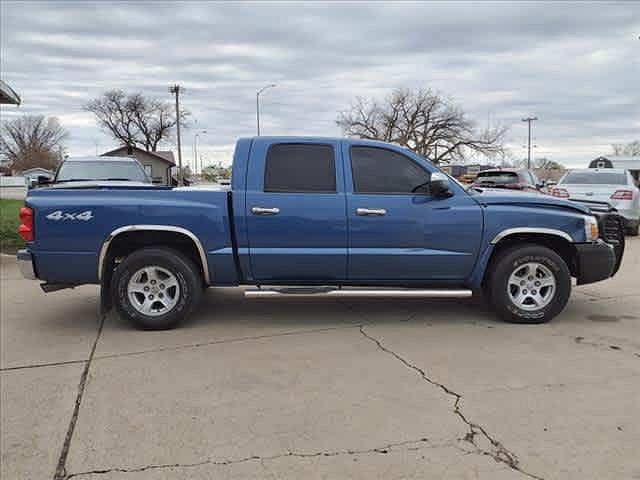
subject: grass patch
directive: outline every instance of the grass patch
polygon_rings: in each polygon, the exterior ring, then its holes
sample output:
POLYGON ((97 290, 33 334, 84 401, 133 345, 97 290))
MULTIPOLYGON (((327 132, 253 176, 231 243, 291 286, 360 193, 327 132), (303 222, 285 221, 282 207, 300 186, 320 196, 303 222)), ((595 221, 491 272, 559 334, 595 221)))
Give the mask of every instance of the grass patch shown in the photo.
POLYGON ((4 251, 13 252, 25 244, 24 240, 18 235, 17 231, 20 224, 19 215, 20 208, 24 206, 24 200, 0 199, 0 249, 4 251))

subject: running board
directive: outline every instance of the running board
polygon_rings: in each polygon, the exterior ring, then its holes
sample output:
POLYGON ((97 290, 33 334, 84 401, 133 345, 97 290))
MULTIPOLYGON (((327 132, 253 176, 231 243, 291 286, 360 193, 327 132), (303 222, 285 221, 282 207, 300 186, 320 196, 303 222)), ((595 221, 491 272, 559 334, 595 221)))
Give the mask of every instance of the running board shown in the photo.
POLYGON ((310 298, 342 297, 359 298, 392 298, 396 297, 423 298, 472 298, 472 291, 467 289, 357 289, 353 289, 345 288, 341 289, 329 288, 320 288, 288 287, 290 288, 251 289, 244 292, 245 298, 283 298, 287 297, 310 298))

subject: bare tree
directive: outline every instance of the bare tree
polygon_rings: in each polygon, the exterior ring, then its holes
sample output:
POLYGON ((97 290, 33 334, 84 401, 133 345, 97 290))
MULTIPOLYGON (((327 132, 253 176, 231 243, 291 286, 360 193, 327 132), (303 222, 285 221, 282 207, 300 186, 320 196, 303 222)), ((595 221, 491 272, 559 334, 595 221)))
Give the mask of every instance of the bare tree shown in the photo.
MULTIPOLYGON (((566 170, 566 167, 562 164, 554 160, 544 157, 540 157, 531 159, 532 168, 539 170, 566 170)), ((514 163, 519 167, 523 168, 527 168, 528 161, 526 157, 514 163)))
MULTIPOLYGON (((156 151, 161 142, 168 141, 171 136, 176 123, 175 111, 170 103, 144 97, 140 92, 128 95, 122 90, 111 90, 104 93, 101 97, 91 100, 84 106, 85 110, 93 113, 96 117, 99 125, 116 139, 124 144, 137 146, 148 151, 156 151)), ((190 113, 186 111, 181 111, 181 122, 185 121, 190 113)))
POLYGON ((614 155, 629 156, 640 156, 640 140, 636 140, 625 144, 612 144, 612 150, 614 155))
POLYGON ((3 162, 10 166, 12 170, 21 171, 31 168, 40 167, 54 169, 62 159, 65 151, 64 142, 68 137, 68 133, 60 124, 56 117, 32 116, 25 116, 3 122, 0 131, 0 154, 3 158, 3 162))
POLYGON ((349 110, 340 113, 336 121, 346 135, 360 138, 381 140, 405 146, 436 163, 446 162, 463 159, 470 153, 478 153, 490 156, 502 156, 504 152, 503 140, 507 129, 503 126, 489 127, 484 130, 479 130, 474 122, 467 117, 461 108, 448 99, 430 90, 418 90, 398 89, 382 101, 358 97, 349 110))

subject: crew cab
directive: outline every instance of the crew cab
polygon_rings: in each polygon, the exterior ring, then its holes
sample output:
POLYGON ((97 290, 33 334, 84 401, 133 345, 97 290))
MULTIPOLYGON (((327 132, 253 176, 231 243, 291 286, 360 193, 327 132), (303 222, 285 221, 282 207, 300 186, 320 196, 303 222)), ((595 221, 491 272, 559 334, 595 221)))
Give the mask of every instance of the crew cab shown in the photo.
POLYGON ((352 296, 465 298, 483 292, 501 317, 511 322, 532 323, 546 322, 561 312, 569 298, 573 276, 580 285, 614 276, 623 257, 624 239, 618 215, 606 214, 597 219, 588 208, 557 198, 514 191, 465 188, 425 159, 407 149, 383 142, 334 138, 260 137, 238 140, 234 155, 231 188, 199 186, 173 188, 82 183, 30 191, 22 210, 20 232, 27 244, 17 255, 24 276, 41 281, 45 292, 83 284, 100 284, 104 310, 114 306, 121 315, 143 329, 173 328, 194 309, 205 287, 246 285, 245 297, 345 297, 352 296))

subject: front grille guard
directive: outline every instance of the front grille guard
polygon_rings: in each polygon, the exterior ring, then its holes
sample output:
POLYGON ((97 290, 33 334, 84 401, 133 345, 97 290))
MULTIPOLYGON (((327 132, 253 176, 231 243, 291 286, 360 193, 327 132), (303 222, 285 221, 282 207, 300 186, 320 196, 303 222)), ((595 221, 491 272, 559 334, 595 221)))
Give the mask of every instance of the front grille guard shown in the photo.
POLYGON ((616 260, 615 266, 612 276, 616 273, 620 267, 625 247, 624 220, 621 216, 615 213, 606 213, 598 215, 598 225, 601 239, 613 247, 616 260))

